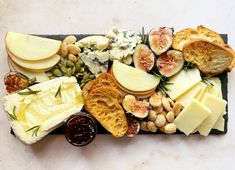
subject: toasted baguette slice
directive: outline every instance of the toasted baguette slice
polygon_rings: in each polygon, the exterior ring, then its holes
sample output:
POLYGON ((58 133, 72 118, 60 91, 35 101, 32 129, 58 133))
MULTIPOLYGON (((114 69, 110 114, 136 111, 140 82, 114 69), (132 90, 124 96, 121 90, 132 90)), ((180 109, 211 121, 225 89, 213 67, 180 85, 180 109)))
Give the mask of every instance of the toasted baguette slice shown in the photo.
POLYGON ((126 116, 124 111, 119 102, 120 98, 119 93, 115 88, 109 87, 101 87, 93 90, 91 92, 87 97, 86 102, 86 108, 88 111, 90 113, 95 117, 102 126, 114 136, 117 137, 121 137, 127 133, 128 127, 126 116))
POLYGON ((187 62, 191 62, 195 64, 202 73, 215 75, 221 73, 226 70, 228 69, 231 64, 234 57, 234 53, 233 53, 222 45, 203 40, 195 40, 197 41, 192 41, 184 45, 183 52, 184 57, 187 62))
POLYGON ((224 42, 221 36, 217 33, 203 26, 198 26, 197 29, 192 29, 190 28, 184 29, 176 33, 173 37, 173 42, 172 47, 177 50, 181 51, 183 50, 183 46, 190 41, 197 40, 205 40, 219 44, 224 44, 224 42))

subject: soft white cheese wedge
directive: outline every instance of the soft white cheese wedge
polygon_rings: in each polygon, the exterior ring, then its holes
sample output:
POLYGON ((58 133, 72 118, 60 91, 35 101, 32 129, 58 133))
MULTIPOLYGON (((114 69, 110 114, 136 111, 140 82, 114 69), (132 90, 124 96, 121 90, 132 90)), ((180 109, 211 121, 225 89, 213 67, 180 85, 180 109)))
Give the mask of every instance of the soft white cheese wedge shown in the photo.
MULTIPOLYGON (((41 91, 36 94, 30 94, 24 95, 17 93, 11 94, 4 97, 4 107, 7 112, 13 116, 9 116, 10 120, 11 126, 16 136, 23 142, 27 144, 32 144, 36 142, 45 136, 53 130, 59 126, 71 115, 81 110, 84 104, 83 98, 81 93, 81 89, 77 83, 76 78, 72 77, 61 77, 52 80, 34 85, 30 87, 31 90, 36 91, 41 91)), ((30 91, 27 89, 20 91, 23 92, 30 91)))
POLYGON ((168 90, 167 89, 167 93, 170 97, 170 98, 174 100, 181 95, 191 88, 199 82, 201 81, 200 71, 196 68, 192 68, 194 69, 184 70, 182 70, 174 76, 169 79, 169 83, 171 84, 165 86, 168 90))

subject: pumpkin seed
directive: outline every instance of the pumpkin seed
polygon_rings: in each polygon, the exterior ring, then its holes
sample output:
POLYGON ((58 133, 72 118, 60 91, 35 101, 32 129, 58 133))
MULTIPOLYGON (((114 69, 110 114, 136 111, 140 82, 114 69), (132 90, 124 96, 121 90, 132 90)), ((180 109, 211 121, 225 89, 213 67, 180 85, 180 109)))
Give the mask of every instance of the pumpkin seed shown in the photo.
POLYGON ((95 77, 96 76, 92 74, 88 77, 91 79, 94 79, 95 77))
POLYGON ((80 73, 81 67, 79 63, 78 61, 75 65, 77 74, 79 71, 80 73))
POLYGON ((75 66, 74 65, 74 63, 72 61, 66 60, 66 66, 71 67, 75 66))
POLYGON ((80 72, 84 72, 85 70, 83 66, 80 71, 80 72))
POLYGON ((71 68, 67 68, 66 71, 66 75, 70 77, 72 75, 72 71, 71 68))
POLYGON ((80 85, 81 89, 85 84, 86 83, 81 83, 80 85))
POLYGON ((83 80, 85 80, 89 78, 89 74, 86 73, 83 77, 83 80))
POLYGON ((66 73, 66 67, 62 66, 61 66, 60 70, 64 73, 66 73))
POLYGON ((81 59, 79 62, 79 63, 81 67, 84 63, 81 59))
POLYGON ((46 74, 49 78, 50 77, 53 75, 51 72, 47 72, 46 74))
POLYGON ((66 62, 64 58, 61 58, 60 62, 62 66, 66 67, 66 62))
POLYGON ((58 77, 62 76, 62 72, 58 69, 54 69, 53 71, 53 75, 58 77))
POLYGON ((71 71, 72 75, 74 75, 76 70, 76 68, 77 67, 73 66, 71 71))

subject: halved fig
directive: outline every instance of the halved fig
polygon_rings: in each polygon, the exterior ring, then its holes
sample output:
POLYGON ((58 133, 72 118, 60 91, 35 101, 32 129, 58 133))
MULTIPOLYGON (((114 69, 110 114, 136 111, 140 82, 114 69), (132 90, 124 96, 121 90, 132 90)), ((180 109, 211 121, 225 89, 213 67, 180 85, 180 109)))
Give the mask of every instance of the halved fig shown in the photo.
POLYGON ((157 58, 157 68, 160 73, 161 74, 167 77, 173 76, 174 75, 179 72, 182 68, 184 64, 184 60, 182 52, 174 50, 170 50, 165 53, 164 53, 157 58))
POLYGON ((149 103, 146 101, 137 100, 135 97, 136 96, 130 95, 126 95, 122 102, 122 105, 125 110, 133 115, 138 118, 143 118, 147 117, 147 116, 149 112, 149 103))
POLYGON ((128 138, 129 137, 133 137, 139 133, 140 129, 140 124, 139 120, 132 115, 127 115, 128 126, 128 130, 126 134, 128 138))
POLYGON ((143 44, 138 44, 140 45, 137 45, 134 51, 133 58, 134 66, 139 69, 144 70, 142 71, 148 72, 153 68, 155 60, 155 56, 153 52, 151 51, 147 45, 143 44))
POLYGON ((27 88, 30 84, 30 80, 24 75, 18 72, 14 71, 7 73, 4 78, 4 84, 6 85, 6 89, 8 93, 13 93, 21 90, 27 88))
POLYGON ((149 39, 149 45, 153 52, 157 55, 159 55, 165 52, 171 47, 173 40, 173 28, 163 27, 157 27, 159 28, 155 28, 150 31, 148 41, 149 39))

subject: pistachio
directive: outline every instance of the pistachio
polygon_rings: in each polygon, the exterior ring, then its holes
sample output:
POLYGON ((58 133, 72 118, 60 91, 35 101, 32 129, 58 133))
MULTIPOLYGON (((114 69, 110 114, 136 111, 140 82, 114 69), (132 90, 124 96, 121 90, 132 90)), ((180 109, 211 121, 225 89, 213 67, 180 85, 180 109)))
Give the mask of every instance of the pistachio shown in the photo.
POLYGON ((64 37, 66 38, 62 41, 68 44, 74 44, 77 40, 78 39, 74 36, 70 35, 66 37, 64 37))
POLYGON ((78 55, 80 53, 81 49, 77 46, 73 44, 68 44, 67 46, 68 52, 69 54, 78 55))
POLYGON ((50 77, 53 75, 51 72, 47 72, 46 74, 49 78, 50 77))
POLYGON ((63 42, 61 46, 60 50, 62 57, 66 57, 68 55, 68 51, 66 42, 63 42))
POLYGON ((59 77, 63 75, 61 71, 58 69, 54 69, 52 73, 53 73, 54 76, 59 77))

